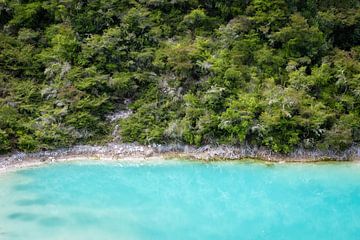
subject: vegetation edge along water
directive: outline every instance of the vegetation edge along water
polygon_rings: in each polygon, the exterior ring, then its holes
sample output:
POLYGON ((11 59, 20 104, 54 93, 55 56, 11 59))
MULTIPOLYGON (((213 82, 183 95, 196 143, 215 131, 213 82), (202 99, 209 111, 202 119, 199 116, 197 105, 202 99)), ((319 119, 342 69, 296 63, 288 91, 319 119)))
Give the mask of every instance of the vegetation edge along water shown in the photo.
POLYGON ((94 145, 105 145, 110 142, 149 144, 180 144, 200 146, 248 146, 252 149, 262 149, 278 156, 293 156, 300 151, 342 156, 358 146, 360 139, 360 2, 356 0, 203 0, 148 0, 93 0, 0 0, 0 153, 35 152, 69 147, 81 144, 94 145))

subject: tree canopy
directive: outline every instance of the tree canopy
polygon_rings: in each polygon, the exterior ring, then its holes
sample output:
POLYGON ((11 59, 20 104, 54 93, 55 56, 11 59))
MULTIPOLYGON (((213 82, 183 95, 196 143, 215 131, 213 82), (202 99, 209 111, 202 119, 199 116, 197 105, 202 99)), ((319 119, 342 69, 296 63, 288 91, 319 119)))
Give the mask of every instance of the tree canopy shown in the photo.
POLYGON ((342 150, 360 142, 360 2, 355 0, 332 1, 294 0, 145 0, 0 0, 0 154, 15 150, 31 151, 68 146, 79 143, 99 143, 111 141, 113 134, 120 135, 123 142, 155 143, 220 144, 263 146, 277 152, 288 153, 297 148, 342 150), (109 123, 108 116, 116 111, 130 109, 134 112, 129 117, 109 123))

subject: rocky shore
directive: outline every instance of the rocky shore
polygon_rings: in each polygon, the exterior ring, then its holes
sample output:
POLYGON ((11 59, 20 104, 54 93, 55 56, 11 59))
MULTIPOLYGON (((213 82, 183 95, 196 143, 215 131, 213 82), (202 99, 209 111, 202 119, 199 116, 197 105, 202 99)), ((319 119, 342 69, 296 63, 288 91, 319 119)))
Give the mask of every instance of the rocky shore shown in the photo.
MULTIPOLYGON (((360 145, 355 145, 344 151, 340 152, 329 150, 324 151, 320 150, 312 150, 299 148, 289 154, 280 154, 265 148, 246 145, 240 146, 236 146, 220 145, 216 146, 208 145, 199 147, 181 144, 162 144, 142 145, 135 143, 118 143, 122 141, 117 132, 119 125, 116 125, 113 134, 113 142, 103 145, 78 145, 71 147, 53 150, 41 151, 32 153, 16 152, 5 155, 0 155, 0 173, 15 169, 34 166, 56 162, 90 159, 99 160, 119 160, 148 161, 159 159, 182 158, 206 161, 227 160, 235 160, 252 159, 267 162, 293 162, 306 163, 330 161, 360 161, 360 145)), ((126 118, 132 114, 132 110, 120 110, 111 115, 107 116, 109 123, 126 118)))
POLYGON ((109 159, 113 160, 128 159, 137 159, 150 160, 153 158, 184 158, 208 161, 217 160, 229 160, 256 159, 271 162, 308 162, 331 161, 360 161, 360 146, 354 146, 344 152, 324 151, 298 149, 290 154, 285 155, 272 152, 268 150, 259 148, 254 148, 247 146, 238 147, 230 146, 207 146, 197 147, 177 144, 165 145, 156 144, 147 146, 135 144, 118 144, 110 143, 106 145, 98 146, 82 145, 50 151, 44 151, 33 153, 25 153, 21 152, 0 156, 0 172, 23 167, 34 166, 47 163, 77 159, 109 159))

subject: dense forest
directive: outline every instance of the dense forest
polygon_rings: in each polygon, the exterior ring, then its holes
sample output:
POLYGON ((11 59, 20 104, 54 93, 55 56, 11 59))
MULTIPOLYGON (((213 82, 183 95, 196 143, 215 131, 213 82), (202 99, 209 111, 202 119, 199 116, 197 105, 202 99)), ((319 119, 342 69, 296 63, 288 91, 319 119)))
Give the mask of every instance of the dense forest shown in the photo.
POLYGON ((183 143, 195 145, 216 144, 262 146, 276 152, 288 153, 297 148, 344 150, 360 141, 360 0, 133 0, 0 0, 0 152, 44 150, 80 144, 99 144, 112 141, 115 134, 123 142, 154 143, 183 143), (127 117, 110 121, 108 116, 126 110, 133 112, 127 117))

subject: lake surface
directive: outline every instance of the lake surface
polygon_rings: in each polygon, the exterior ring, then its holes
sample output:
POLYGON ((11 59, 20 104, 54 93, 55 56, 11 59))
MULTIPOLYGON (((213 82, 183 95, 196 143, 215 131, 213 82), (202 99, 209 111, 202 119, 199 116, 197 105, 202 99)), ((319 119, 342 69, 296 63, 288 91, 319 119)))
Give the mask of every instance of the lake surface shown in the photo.
POLYGON ((169 160, 149 163, 113 162, 84 162, 60 163, 8 173, 0 175, 0 240, 25 239, 75 239, 157 239, 340 239, 360 239, 360 163, 330 164, 282 164, 268 165, 261 163, 220 162, 214 163, 169 160))

